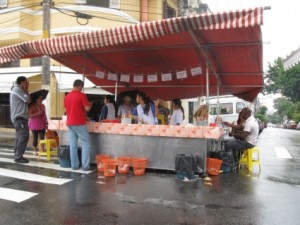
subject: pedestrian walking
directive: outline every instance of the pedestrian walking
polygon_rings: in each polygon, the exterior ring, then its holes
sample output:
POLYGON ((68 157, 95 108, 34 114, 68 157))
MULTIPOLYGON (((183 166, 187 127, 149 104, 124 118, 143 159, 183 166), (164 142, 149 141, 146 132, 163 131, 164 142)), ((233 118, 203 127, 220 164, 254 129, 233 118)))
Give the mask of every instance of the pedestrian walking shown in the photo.
POLYGON ((16 132, 14 148, 14 161, 17 163, 27 163, 30 161, 23 157, 26 149, 29 138, 29 132, 28 121, 29 117, 28 112, 28 105, 31 101, 30 96, 28 92, 29 83, 26 77, 22 76, 19 76, 16 81, 16 82, 11 91, 10 96, 10 104, 11 120, 15 128, 16 132))

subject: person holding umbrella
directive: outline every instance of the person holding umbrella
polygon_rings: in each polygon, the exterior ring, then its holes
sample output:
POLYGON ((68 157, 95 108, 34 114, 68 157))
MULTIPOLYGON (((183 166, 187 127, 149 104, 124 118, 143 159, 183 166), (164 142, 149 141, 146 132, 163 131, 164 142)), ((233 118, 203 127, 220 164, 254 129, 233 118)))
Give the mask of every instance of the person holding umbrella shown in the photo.
POLYGON ((28 109, 29 115, 29 129, 31 130, 33 138, 33 143, 32 141, 33 149, 33 154, 37 156, 38 154, 38 136, 41 141, 45 138, 45 132, 47 128, 48 124, 46 113, 45 106, 42 102, 44 99, 43 95, 39 94, 34 94, 36 95, 31 95, 32 97, 32 102, 29 106, 29 111, 28 109))
POLYGON ((14 161, 17 163, 27 163, 30 161, 22 156, 25 152, 29 138, 28 115, 28 104, 32 101, 28 92, 29 83, 26 77, 22 76, 19 76, 16 81, 16 83, 13 87, 10 94, 10 104, 11 120, 15 128, 16 132, 15 142, 14 149, 14 161))

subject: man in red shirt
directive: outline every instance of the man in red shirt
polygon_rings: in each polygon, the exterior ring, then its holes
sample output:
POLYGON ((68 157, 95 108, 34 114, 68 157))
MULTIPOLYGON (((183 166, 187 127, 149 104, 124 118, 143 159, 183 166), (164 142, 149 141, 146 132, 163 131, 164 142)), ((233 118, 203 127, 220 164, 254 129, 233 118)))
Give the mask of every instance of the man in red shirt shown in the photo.
POLYGON ((73 90, 68 94, 66 96, 64 100, 64 104, 67 117, 68 134, 70 143, 70 150, 71 166, 73 170, 79 169, 78 150, 78 139, 80 140, 82 147, 82 170, 90 170, 90 148, 89 133, 87 129, 86 122, 86 112, 91 109, 91 104, 88 100, 85 94, 81 92, 84 86, 83 81, 79 80, 75 80, 73 84, 73 90))

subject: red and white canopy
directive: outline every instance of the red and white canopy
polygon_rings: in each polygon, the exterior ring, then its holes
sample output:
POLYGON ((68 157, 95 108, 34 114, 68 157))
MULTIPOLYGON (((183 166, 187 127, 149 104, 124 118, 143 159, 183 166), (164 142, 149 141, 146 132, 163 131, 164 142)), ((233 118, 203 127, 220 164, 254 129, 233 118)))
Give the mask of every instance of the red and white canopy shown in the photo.
POLYGON ((27 42, 12 46, 0 48, 0 64, 17 59, 47 55, 76 71, 85 74, 94 84, 114 93, 116 81, 118 85, 118 92, 138 89, 144 92, 153 99, 160 98, 168 100, 175 98, 188 98, 205 95, 206 91, 206 69, 208 69, 210 95, 217 95, 217 86, 219 86, 219 94, 232 94, 252 102, 263 86, 262 45, 261 27, 263 20, 263 8, 257 8, 239 11, 174 18, 148 22, 89 32, 27 42))

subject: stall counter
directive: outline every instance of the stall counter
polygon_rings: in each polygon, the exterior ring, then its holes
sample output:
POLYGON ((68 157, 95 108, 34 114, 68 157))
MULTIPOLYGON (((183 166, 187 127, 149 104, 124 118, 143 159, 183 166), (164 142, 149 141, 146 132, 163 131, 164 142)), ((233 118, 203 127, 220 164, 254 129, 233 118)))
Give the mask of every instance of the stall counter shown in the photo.
MULTIPOLYGON (((206 159, 209 151, 218 149, 218 143, 224 132, 222 127, 187 126, 150 125, 134 124, 106 123, 92 122, 88 122, 87 125, 90 133, 91 147, 91 158, 94 162, 96 154, 108 154, 114 157, 124 156, 135 157, 142 157, 148 159, 147 168, 162 170, 175 170, 175 156, 178 154, 197 154, 202 158, 201 167, 206 171, 206 159)), ((49 124, 49 129, 56 130, 59 135, 61 145, 67 145, 68 142, 66 121, 58 120, 51 120, 49 124)))

